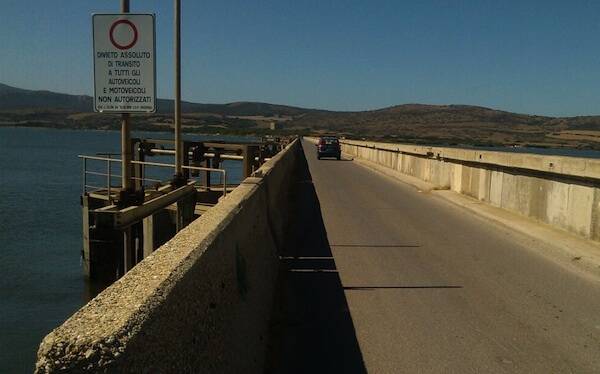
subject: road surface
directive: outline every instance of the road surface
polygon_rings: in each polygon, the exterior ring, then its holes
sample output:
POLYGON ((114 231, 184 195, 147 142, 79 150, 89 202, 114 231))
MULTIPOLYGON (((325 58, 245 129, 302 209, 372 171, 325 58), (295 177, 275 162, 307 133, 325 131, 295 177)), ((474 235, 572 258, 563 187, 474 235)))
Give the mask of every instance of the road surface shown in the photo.
POLYGON ((571 270, 539 254, 544 244, 478 217, 439 198, 376 173, 350 161, 317 160, 315 146, 305 141, 303 145, 311 174, 304 183, 316 191, 320 211, 304 213, 298 219, 312 220, 314 229, 298 235, 297 246, 283 256, 287 271, 282 322, 281 360, 275 371, 284 372, 324 371, 387 373, 600 373, 600 284, 598 280, 571 270))

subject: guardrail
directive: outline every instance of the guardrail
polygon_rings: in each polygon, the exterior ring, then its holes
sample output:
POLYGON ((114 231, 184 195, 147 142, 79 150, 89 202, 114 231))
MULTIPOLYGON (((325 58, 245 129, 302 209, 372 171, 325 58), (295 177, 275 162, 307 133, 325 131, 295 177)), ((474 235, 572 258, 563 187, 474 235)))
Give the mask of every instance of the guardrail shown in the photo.
MULTIPOLYGON (((120 165, 122 159, 112 158, 110 154, 106 154, 106 157, 98 156, 94 156, 78 155, 78 158, 82 159, 82 193, 85 194, 91 192, 106 190, 109 201, 112 201, 111 193, 113 188, 112 183, 113 178, 122 179, 122 174, 113 172, 112 162, 120 165), (106 163, 105 172, 95 171, 88 170, 88 161, 102 161, 106 163), (99 186, 88 184, 88 175, 106 178, 106 186, 99 186)), ((151 162, 131 160, 131 164, 138 165, 142 165, 141 177, 131 176, 132 180, 142 181, 142 183, 148 182, 159 183, 164 181, 146 177, 146 166, 165 168, 175 168, 174 164, 151 162)), ((227 195, 227 170, 221 169, 193 166, 184 166, 181 167, 184 169, 199 171, 206 171, 212 173, 218 173, 222 175, 223 196, 227 195)))
POLYGON ((520 170, 527 172, 539 173, 579 180, 594 180, 597 184, 600 179, 600 159, 582 158, 583 157, 531 153, 525 152, 505 152, 493 150, 431 146, 394 143, 385 143, 370 141, 340 140, 340 144, 352 147, 403 154, 418 157, 441 160, 470 165, 490 165, 508 170, 520 170))

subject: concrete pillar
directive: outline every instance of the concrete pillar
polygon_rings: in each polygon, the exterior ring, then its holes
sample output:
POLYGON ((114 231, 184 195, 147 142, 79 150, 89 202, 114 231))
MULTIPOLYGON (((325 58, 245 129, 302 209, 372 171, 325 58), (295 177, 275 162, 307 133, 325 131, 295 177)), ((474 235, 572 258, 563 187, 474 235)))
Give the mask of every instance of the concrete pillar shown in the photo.
POLYGON ((82 198, 83 237, 83 241, 82 260, 84 270, 84 274, 86 277, 90 277, 90 242, 89 237, 90 233, 89 226, 89 197, 85 194, 82 198))
POLYGON ((154 250, 154 217, 155 216, 151 215, 145 218, 144 218, 142 223, 143 229, 143 258, 145 258, 151 254, 154 250))
POLYGON ((123 273, 121 276, 129 271, 135 264, 133 260, 134 256, 134 243, 132 233, 132 228, 128 226, 123 232, 123 273))

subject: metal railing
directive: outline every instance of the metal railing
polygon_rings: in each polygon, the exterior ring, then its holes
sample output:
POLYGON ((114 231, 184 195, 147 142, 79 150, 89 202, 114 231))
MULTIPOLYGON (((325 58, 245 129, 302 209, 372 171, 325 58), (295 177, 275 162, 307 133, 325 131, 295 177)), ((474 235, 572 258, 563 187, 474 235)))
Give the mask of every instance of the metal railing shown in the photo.
MULTIPOLYGON (((95 192, 103 190, 107 191, 108 200, 111 201, 112 179, 115 178, 122 179, 122 174, 113 172, 112 163, 121 163, 121 159, 111 158, 112 154, 103 154, 107 157, 97 156, 78 155, 78 158, 82 159, 82 193, 95 192), (106 172, 88 170, 88 161, 102 161, 106 163, 104 170, 106 172), (106 186, 99 186, 88 184, 88 175, 93 176, 106 178, 106 186)), ((141 177, 132 176, 130 179, 144 182, 162 183, 162 180, 155 179, 146 177, 146 166, 166 168, 175 168, 174 164, 140 161, 132 160, 130 164, 142 165, 141 177)), ((193 166, 187 166, 183 165, 181 168, 191 170, 222 174, 223 197, 227 195, 227 170, 221 169, 193 166)))
MULTIPOLYGON (((227 173, 225 169, 210 168, 204 167, 193 166, 181 165, 182 169, 213 172, 222 174, 223 197, 227 192, 227 173)), ((175 165, 165 163, 149 162, 135 161, 131 161, 132 164, 138 164, 144 166, 144 172, 141 174, 145 175, 145 166, 152 166, 168 168, 174 168, 175 165)))
POLYGON ((105 155, 107 157, 78 155, 78 158, 82 159, 82 190, 83 194, 101 190, 106 189, 108 198, 111 201, 111 194, 112 178, 121 178, 121 174, 113 174, 111 164, 114 162, 119 164, 122 160, 112 158, 110 153, 105 155), (88 161, 102 161, 106 162, 106 172, 104 173, 96 171, 88 171, 88 161), (106 178, 106 186, 99 186, 88 184, 88 175, 92 175, 106 178))

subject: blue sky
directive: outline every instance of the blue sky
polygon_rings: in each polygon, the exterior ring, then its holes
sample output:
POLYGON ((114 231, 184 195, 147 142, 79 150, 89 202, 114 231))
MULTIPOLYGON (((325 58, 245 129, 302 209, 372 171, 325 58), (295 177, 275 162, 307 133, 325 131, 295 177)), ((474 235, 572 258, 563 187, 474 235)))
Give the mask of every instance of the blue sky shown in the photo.
MULTIPOLYGON (((182 0, 183 100, 199 102, 259 101, 336 110, 365 110, 404 103, 473 104, 524 113, 548 115, 575 115, 600 114, 600 1, 477 1, 295 0, 260 1, 246 0, 182 0)), ((119 0, 2 0, 0 4, 0 82, 20 87, 80 94, 92 94, 91 12, 118 12, 119 0)), ((158 93, 159 97, 172 97, 172 0, 131 0, 132 12, 152 12, 157 14, 158 93)))

